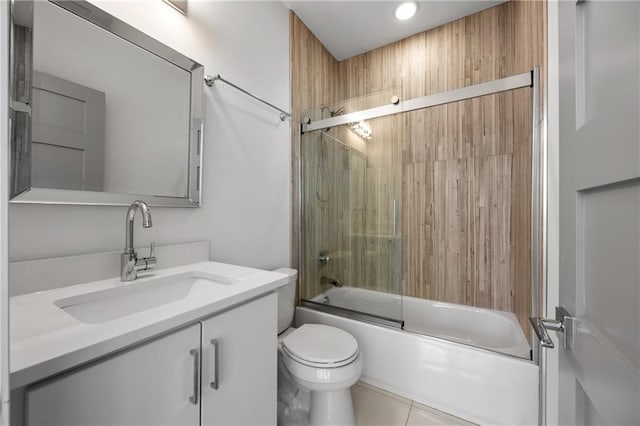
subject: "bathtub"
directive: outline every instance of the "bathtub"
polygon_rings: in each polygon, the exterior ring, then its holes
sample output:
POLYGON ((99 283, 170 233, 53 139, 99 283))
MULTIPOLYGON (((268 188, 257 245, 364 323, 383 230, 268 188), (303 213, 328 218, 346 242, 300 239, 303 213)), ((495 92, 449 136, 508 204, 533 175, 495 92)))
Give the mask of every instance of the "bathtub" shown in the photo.
POLYGON ((404 330, 420 333, 527 359, 531 359, 530 345, 513 313, 434 301, 430 300, 351 287, 332 288, 312 299, 316 302, 360 312, 371 313, 381 317, 404 321, 404 330))
MULTIPOLYGON (((496 425, 538 425, 538 367, 529 360, 506 355, 413 332, 351 319, 304 307, 297 307, 295 321, 297 327, 305 323, 315 323, 331 325, 349 332, 357 339, 364 361, 362 381, 410 399, 479 424, 496 425)), ((398 318, 400 306, 400 296, 381 298, 372 291, 349 288, 337 288, 330 290, 316 298, 329 297, 333 306, 352 300, 358 300, 357 310, 361 310, 363 304, 380 309, 373 312, 389 314, 389 318, 398 318)), ((412 307, 408 297, 404 297, 405 327, 413 320, 416 327, 429 322, 406 318, 411 311, 424 312, 424 306, 412 307)), ((447 312, 446 305, 434 307, 436 318, 442 319, 445 314, 455 314, 460 312, 451 309, 447 312)), ((468 318, 475 318, 471 314, 479 314, 473 308, 468 318)), ((344 307, 351 309, 357 308, 353 304, 344 307)), ((462 341, 469 338, 457 336, 462 341)))

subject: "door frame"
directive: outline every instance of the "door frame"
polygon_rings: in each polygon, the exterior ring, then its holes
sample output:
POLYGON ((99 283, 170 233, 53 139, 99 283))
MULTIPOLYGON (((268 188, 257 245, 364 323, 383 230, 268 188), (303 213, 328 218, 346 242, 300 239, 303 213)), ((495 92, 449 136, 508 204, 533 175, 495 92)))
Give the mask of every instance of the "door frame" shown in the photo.
MULTIPOLYGON (((546 318, 555 318, 555 307, 559 305, 559 145, 559 73, 558 0, 547 0, 547 80, 543 115, 544 117, 542 134, 547 140, 547 155, 546 220, 546 268, 544 272, 546 284, 543 288, 543 313, 546 318)), ((543 350, 540 357, 540 396, 539 424, 544 425, 554 425, 558 423, 559 350, 543 350)), ((555 333, 549 333, 557 348, 558 339, 555 333)))
POLYGON ((0 104, 0 425, 9 425, 9 341, 9 306, 8 283, 8 211, 9 189, 9 167, 10 163, 9 140, 10 127, 9 122, 9 47, 10 9, 10 1, 0 1, 0 46, 0 104))

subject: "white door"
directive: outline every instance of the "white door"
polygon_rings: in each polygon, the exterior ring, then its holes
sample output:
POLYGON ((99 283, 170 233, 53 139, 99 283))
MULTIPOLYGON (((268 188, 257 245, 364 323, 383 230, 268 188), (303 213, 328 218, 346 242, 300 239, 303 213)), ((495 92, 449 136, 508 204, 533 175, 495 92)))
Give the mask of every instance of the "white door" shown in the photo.
POLYGON ((574 318, 573 348, 562 348, 562 341, 554 351, 559 351, 558 419, 560 424, 640 425, 640 88, 640 3, 635 1, 560 1, 558 5, 559 87, 559 211, 559 301, 574 318))
POLYGON ((261 425, 276 425, 277 402, 277 297, 274 293, 203 321, 202 362, 202 426, 261 425))
POLYGON ((200 407, 198 397, 200 358, 200 323, 151 342, 38 385, 27 387, 25 395, 25 425, 104 426, 162 425, 181 426, 197 426, 200 422, 200 407))
POLYGON ((33 108, 31 158, 31 187, 96 191, 102 191, 104 176, 105 110, 105 93, 43 72, 33 71, 33 108))

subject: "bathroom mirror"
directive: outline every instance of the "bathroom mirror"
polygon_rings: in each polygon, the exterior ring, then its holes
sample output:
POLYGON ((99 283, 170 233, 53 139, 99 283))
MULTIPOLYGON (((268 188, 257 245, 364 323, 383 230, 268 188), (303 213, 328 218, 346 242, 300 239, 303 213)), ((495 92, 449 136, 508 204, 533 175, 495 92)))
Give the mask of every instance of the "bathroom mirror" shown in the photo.
POLYGON ((11 201, 25 203, 111 205, 127 205, 136 199, 143 199, 153 206, 197 207, 200 203, 203 85, 204 70, 201 65, 85 1, 17 1, 12 2, 11 55, 11 201))

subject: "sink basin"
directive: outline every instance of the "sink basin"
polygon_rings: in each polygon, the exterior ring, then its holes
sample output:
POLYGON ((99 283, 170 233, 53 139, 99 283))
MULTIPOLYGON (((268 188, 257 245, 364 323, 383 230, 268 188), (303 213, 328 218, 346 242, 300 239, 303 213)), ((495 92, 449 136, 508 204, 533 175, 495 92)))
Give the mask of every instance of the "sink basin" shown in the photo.
POLYGON ((238 281, 237 279, 223 276, 193 272, 153 279, 143 279, 130 283, 123 283, 116 287, 71 297, 60 299, 54 302, 56 306, 84 323, 93 324, 101 323, 117 319, 184 299, 196 288, 222 288, 238 281))

